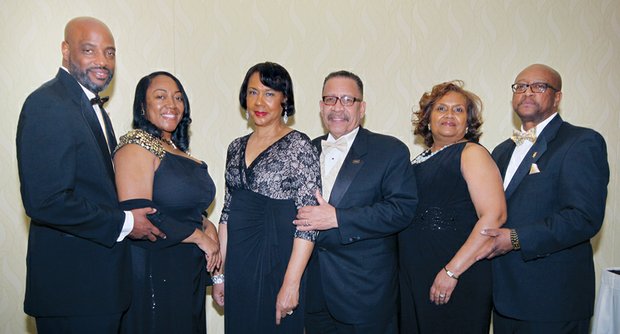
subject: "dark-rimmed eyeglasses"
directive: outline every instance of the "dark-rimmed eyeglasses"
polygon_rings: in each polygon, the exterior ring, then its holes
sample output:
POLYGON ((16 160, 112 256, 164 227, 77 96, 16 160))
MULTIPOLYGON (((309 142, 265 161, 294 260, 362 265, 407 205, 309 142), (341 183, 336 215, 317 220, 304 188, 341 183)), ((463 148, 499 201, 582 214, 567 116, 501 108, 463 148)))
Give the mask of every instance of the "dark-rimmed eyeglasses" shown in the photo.
POLYGON ((323 95, 322 100, 325 105, 331 106, 336 105, 337 102, 340 101, 342 105, 346 107, 351 106, 356 102, 360 102, 363 100, 358 98, 350 96, 345 95, 340 97, 334 96, 324 96, 323 95))
POLYGON ((534 83, 530 84, 520 83, 516 83, 511 86, 513 93, 519 93, 517 94, 525 93, 529 87, 533 93, 543 93, 549 88, 556 92, 559 90, 546 83, 534 83))

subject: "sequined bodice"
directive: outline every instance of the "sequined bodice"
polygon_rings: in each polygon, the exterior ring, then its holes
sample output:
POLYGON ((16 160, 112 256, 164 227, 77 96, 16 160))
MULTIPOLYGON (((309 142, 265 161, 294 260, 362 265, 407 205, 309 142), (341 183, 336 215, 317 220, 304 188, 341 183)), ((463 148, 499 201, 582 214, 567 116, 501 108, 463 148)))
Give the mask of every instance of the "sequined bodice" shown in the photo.
POLYGON ((465 142, 452 145, 425 161, 414 165, 418 187, 419 202, 413 225, 413 229, 424 231, 444 231, 448 232, 465 231, 470 231, 477 220, 475 209, 471 201, 466 183, 461 172, 461 154, 466 144, 465 142))

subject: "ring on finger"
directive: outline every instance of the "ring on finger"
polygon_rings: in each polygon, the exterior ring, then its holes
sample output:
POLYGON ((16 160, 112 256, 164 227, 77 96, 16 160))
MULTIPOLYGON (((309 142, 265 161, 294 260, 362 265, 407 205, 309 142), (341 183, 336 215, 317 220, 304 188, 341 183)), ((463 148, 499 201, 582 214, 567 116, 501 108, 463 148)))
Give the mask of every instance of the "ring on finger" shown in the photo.
POLYGON ((293 310, 289 310, 289 311, 285 313, 288 315, 292 315, 293 314, 293 310))
POLYGON ((444 298, 447 296, 444 294, 439 294, 439 298, 444 298))

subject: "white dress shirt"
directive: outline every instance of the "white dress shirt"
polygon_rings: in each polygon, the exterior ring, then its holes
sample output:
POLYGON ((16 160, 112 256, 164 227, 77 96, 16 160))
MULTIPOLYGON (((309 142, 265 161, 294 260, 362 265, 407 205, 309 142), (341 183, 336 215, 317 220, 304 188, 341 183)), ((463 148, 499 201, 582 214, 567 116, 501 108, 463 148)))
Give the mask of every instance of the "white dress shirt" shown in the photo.
MULTIPOLYGON (((322 188, 322 194, 325 200, 329 201, 331 193, 335 180, 346 157, 354 141, 359 130, 359 126, 357 128, 339 138, 339 140, 346 140, 346 150, 342 151, 336 149, 328 150, 323 149, 320 156, 321 166, 322 188)), ((330 133, 325 141, 333 143, 337 141, 330 133)))
MULTIPOLYGON (((516 171, 528 152, 535 143, 525 140, 521 145, 517 145, 513 152, 505 174, 503 184, 504 190, 506 190, 516 171)), ((536 136, 538 137, 546 126, 557 114, 557 112, 552 115, 536 126, 536 136)), ((523 126, 521 126, 521 131, 524 131, 523 126)))

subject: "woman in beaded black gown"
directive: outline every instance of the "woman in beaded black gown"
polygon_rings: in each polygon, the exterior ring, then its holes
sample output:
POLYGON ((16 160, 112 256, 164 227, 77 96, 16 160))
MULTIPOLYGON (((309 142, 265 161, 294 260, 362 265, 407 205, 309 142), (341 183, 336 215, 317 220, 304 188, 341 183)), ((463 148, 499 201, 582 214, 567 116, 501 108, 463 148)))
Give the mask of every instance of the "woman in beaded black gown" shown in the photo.
POLYGON ((320 169, 318 153, 307 136, 286 126, 287 118, 294 113, 294 99, 291 79, 287 71, 278 64, 267 62, 257 64, 248 70, 240 90, 239 100, 249 120, 253 122, 254 130, 251 134, 235 139, 228 148, 226 167, 226 195, 219 228, 221 244, 225 248, 223 269, 226 282, 214 281, 213 296, 216 302, 225 307, 225 330, 227 334, 263 333, 303 333, 305 287, 303 273, 312 251, 317 232, 298 232, 293 224, 298 208, 308 205, 316 205, 315 194, 320 186, 320 169))
POLYGON ((136 88, 133 116, 133 130, 122 137, 114 155, 117 188, 121 204, 126 210, 138 207, 154 207, 158 212, 148 218, 168 237, 153 242, 146 240, 130 240, 133 266, 132 285, 132 302, 121 323, 121 333, 206 333, 206 317, 205 308, 206 286, 210 282, 208 272, 222 264, 215 227, 202 216, 214 198, 215 188, 206 164, 187 154, 189 145, 188 128, 191 121, 189 103, 182 85, 174 76, 166 72, 155 72, 141 79, 136 88))
POLYGON ((479 233, 486 228, 500 227, 506 219, 506 207, 501 178, 499 171, 487 150, 477 143, 481 133, 480 100, 476 95, 463 89, 460 81, 441 83, 422 96, 414 123, 416 135, 421 135, 429 148, 413 160, 418 188, 419 201, 415 218, 411 226, 399 235, 399 245, 401 272, 401 333, 488 333, 492 306, 492 287, 490 262, 484 258, 491 252, 492 239, 479 233))

